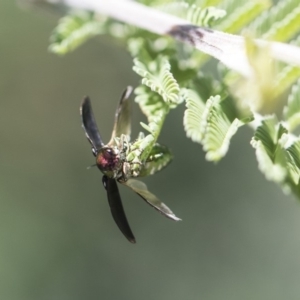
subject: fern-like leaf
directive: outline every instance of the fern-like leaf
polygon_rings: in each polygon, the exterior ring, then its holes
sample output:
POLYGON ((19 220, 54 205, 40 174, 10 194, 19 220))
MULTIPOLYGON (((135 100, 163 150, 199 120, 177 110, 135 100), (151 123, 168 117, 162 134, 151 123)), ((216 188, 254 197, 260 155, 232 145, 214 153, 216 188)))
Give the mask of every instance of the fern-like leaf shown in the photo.
POLYGON ((254 137, 251 142, 254 149, 256 145, 256 141, 260 141, 265 148, 268 155, 273 162, 274 160, 274 155, 277 142, 277 131, 276 127, 278 122, 277 118, 274 116, 268 116, 263 119, 261 124, 256 130, 254 137))
POLYGON ((203 150, 207 152, 206 159, 212 161, 217 161, 224 157, 228 150, 231 139, 240 126, 244 125, 244 122, 249 122, 252 118, 246 118, 242 121, 236 117, 233 117, 234 113, 231 112, 235 109, 231 107, 228 107, 232 105, 231 100, 233 99, 227 98, 222 101, 220 95, 212 96, 204 103, 197 93, 191 90, 185 90, 186 108, 187 106, 184 116, 184 126, 187 136, 191 138, 193 141, 203 144, 203 150))
POLYGON ((257 129, 253 138, 251 142, 252 146, 256 149, 256 155, 258 163, 259 168, 264 175, 265 175, 267 179, 278 183, 283 183, 285 179, 286 175, 286 169, 283 165, 279 164, 276 155, 280 152, 276 151, 278 144, 279 138, 278 122, 276 116, 269 116, 264 118, 261 125, 257 129))
POLYGON ((202 9, 196 6, 197 5, 192 5, 189 9, 187 13, 187 20, 193 24, 197 26, 200 26, 211 27, 213 23, 214 23, 218 20, 223 18, 226 14, 226 11, 213 7, 207 7, 202 9))
POLYGON ((290 178, 291 178, 293 184, 297 186, 298 184, 299 186, 300 172, 300 141, 298 138, 291 146, 286 149, 287 151, 287 161, 289 169, 290 178))
POLYGON ((270 150, 265 146, 264 146, 262 141, 258 141, 252 144, 253 146, 256 150, 256 157, 258 162, 258 166, 260 170, 265 176, 267 180, 273 181, 277 183, 283 183, 284 180, 286 175, 286 171, 283 167, 279 165, 274 163, 268 154, 268 150, 270 150))
POLYGON ((151 91, 149 87, 141 85, 135 89, 136 97, 135 101, 140 105, 141 109, 148 119, 149 124, 140 123, 141 125, 148 133, 146 136, 142 133, 140 133, 139 138, 132 144, 127 156, 127 160, 132 163, 132 171, 137 174, 143 173, 141 167, 141 162, 144 163, 148 160, 150 155, 151 157, 152 150, 156 143, 161 130, 165 119, 170 109, 170 105, 163 100, 161 95, 153 91, 151 91))
POLYGON ((236 10, 245 5, 250 1, 247 0, 222 0, 224 1, 220 1, 219 5, 217 6, 223 9, 227 12, 227 16, 228 16, 235 12, 236 10))
POLYGON ((132 166, 131 165, 131 170, 137 174, 141 173, 142 163, 147 161, 156 142, 160 133, 163 124, 166 116, 165 112, 161 112, 157 114, 157 116, 152 118, 152 121, 147 125, 141 122, 141 125, 145 130, 149 132, 149 134, 145 136, 141 133, 139 138, 131 145, 129 152, 127 156, 127 161, 131 162, 132 166))
POLYGON ((165 102, 163 100, 161 96, 155 92, 151 91, 148 87, 140 85, 135 90, 136 97, 135 100, 139 105, 142 111, 146 116, 149 122, 153 121, 153 117, 154 119, 159 113, 163 111, 166 115, 167 114, 169 110, 169 105, 165 102))
MULTIPOLYGON (((274 93, 275 97, 280 95, 290 87, 299 77, 300 79, 300 68, 297 66, 291 65, 287 65, 283 64, 278 66, 278 73, 276 76, 274 86, 274 93)), ((300 46, 300 34, 296 39, 292 40, 291 43, 292 44, 296 46, 300 46)))
POLYGON ((51 43, 49 47, 49 50, 59 55, 63 55, 74 50, 90 38, 103 32, 103 24, 99 20, 95 20, 94 14, 89 12, 80 11, 68 15, 62 18, 53 33, 50 39, 51 43))
POLYGON ((145 176, 152 175, 166 167, 171 161, 173 158, 173 156, 169 149, 165 146, 164 146, 157 143, 155 144, 154 144, 147 159, 146 160, 144 165, 143 165, 141 170, 139 176, 145 176))
POLYGON ((289 126, 290 131, 293 131, 300 123, 300 78, 292 88, 292 90, 288 98, 288 102, 286 107, 284 109, 284 116, 289 126))
POLYGON ((220 30, 231 33, 235 33, 238 32, 251 22, 257 17, 265 10, 270 6, 270 2, 265 0, 263 1, 256 0, 254 1, 248 1, 242 4, 238 1, 224 1, 221 7, 223 7, 228 13, 228 17, 223 19, 217 27, 220 30))
MULTIPOLYGON (((232 121, 230 119, 226 114, 223 106, 221 106, 221 100, 220 96, 210 97, 206 103, 206 109, 203 114, 202 130, 205 130, 204 137, 202 142, 204 151, 208 152, 206 153, 206 159, 210 161, 217 161, 224 157, 228 150, 230 142, 230 140, 237 131, 239 127, 243 125, 241 121, 236 118, 232 121)), ((223 100, 223 105, 228 99, 223 100)))
POLYGON ((203 143, 203 149, 207 152, 206 159, 210 161, 217 161, 226 155, 230 144, 230 140, 237 131, 240 126, 244 125, 239 119, 235 119, 231 124, 228 119, 224 113, 219 113, 217 112, 212 114, 203 143))
POLYGON ((277 24, 283 21, 287 15, 291 13, 293 10, 299 6, 299 1, 297 0, 287 0, 283 1, 278 1, 278 3, 277 4, 272 6, 269 10, 264 11, 257 19, 252 22, 248 28, 251 30, 253 30, 256 36, 261 37, 265 35, 265 37, 270 35, 269 31, 274 27, 278 27, 278 26, 274 24, 277 24))
POLYGON ((280 41, 287 41, 291 39, 295 34, 299 32, 300 28, 300 8, 299 3, 297 7, 296 7, 280 21, 279 21, 272 25, 272 26, 263 36, 264 39, 280 41))
POLYGON ((194 25, 199 26, 211 27, 217 20, 222 19, 226 15, 226 11, 212 6, 206 7, 202 7, 195 3, 194 4, 190 4, 184 1, 178 2, 172 2, 162 6, 161 9, 166 12, 170 14, 175 15, 179 17, 188 21, 194 25))
POLYGON ((187 89, 183 91, 185 100, 186 102, 186 108, 184 115, 184 128, 188 137, 192 139, 192 141, 196 142, 201 143, 203 138, 204 134, 200 127, 200 124, 202 124, 202 116, 205 108, 205 104, 198 94, 195 91, 187 89))
POLYGON ((292 65, 286 65, 277 75, 274 82, 274 88, 273 92, 274 96, 278 96, 285 92, 299 77, 300 79, 300 68, 292 65))
POLYGON ((179 86, 177 82, 170 71, 171 66, 169 62, 166 57, 159 57, 154 61, 150 61, 147 65, 143 63, 137 59, 134 59, 134 65, 133 69, 136 73, 142 77, 142 84, 146 85, 153 91, 157 92, 163 99, 167 103, 173 108, 183 101, 179 94, 179 86))
POLYGON ((295 148, 294 144, 287 149, 285 147, 289 138, 291 138, 286 128, 282 124, 278 122, 276 116, 268 116, 263 119, 260 126, 257 129, 251 143, 256 150, 256 154, 259 168, 268 180, 270 180, 280 184, 285 189, 295 189, 294 184, 297 179, 298 167, 295 163, 293 156, 293 152, 295 148))

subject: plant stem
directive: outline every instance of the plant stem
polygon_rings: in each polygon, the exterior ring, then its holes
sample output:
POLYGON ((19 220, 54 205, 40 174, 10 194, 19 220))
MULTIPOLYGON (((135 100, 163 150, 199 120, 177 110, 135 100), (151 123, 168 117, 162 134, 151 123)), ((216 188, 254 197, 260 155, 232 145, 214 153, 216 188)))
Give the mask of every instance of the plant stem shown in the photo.
MULTIPOLYGON (((74 8, 88 10, 103 14, 124 22, 147 30, 160 35, 170 35, 176 39, 192 45, 199 50, 212 56, 219 60, 228 67, 238 72, 247 77, 252 77, 253 73, 245 50, 245 41, 244 37, 230 34, 193 25, 185 20, 162 12, 130 0, 44 0, 53 3, 62 4, 74 8)), ((261 40, 255 40, 257 45, 270 48, 270 52, 273 58, 300 66, 300 48, 296 46, 277 42, 269 42, 261 40)))

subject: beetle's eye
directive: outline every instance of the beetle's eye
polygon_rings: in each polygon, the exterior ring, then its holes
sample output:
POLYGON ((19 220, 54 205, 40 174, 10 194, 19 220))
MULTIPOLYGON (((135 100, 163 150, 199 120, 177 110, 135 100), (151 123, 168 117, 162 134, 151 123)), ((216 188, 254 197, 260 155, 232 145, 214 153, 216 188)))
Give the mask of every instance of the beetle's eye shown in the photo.
POLYGON ((113 155, 114 155, 114 153, 112 149, 108 148, 107 147, 106 151, 108 154, 113 155))

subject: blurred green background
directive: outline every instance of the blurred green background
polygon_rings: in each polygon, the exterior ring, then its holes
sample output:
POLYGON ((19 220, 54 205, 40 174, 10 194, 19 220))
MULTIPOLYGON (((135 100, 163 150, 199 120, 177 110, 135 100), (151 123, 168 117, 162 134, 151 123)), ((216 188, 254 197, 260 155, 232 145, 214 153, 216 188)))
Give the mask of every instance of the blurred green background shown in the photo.
MULTIPOLYGON (((254 152, 250 145, 251 129, 243 128, 234 138, 227 156, 217 165, 206 162, 201 147, 186 138, 182 124, 184 105, 171 112, 159 140, 173 150, 175 159, 169 167, 155 176, 145 179, 151 191, 158 195, 184 221, 176 223, 164 218, 129 190, 121 188, 125 209, 137 241, 136 246, 127 242, 112 220, 101 180, 101 174, 96 168, 85 170, 94 160, 80 124, 79 107, 82 96, 87 94, 91 97, 102 136, 108 141, 112 128, 114 111, 120 95, 126 85, 137 86, 138 78, 131 70, 132 60, 123 48, 107 36, 94 39, 70 55, 61 58, 47 52, 49 36, 56 23, 56 18, 20 9, 12 0, 1 0, 0 5, 0 135, 1 139, 0 200, 0 300, 62 300, 103 299, 108 300, 197 299, 216 300, 279 299, 300 299, 300 234, 300 208, 297 200, 284 196, 280 189, 272 183, 267 182, 258 170, 254 152)), ((141 130, 139 123, 145 119, 134 104, 133 126, 134 136, 141 130)))

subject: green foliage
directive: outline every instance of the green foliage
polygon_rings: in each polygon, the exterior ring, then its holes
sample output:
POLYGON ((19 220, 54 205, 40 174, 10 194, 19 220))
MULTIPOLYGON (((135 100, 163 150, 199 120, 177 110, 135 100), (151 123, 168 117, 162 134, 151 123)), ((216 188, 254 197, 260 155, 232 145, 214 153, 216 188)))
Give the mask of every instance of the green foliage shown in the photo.
POLYGON ((260 125, 257 129, 251 143, 256 150, 256 154, 260 170, 264 173, 267 179, 275 182, 281 185, 285 192, 293 191, 299 198, 300 187, 299 183, 300 173, 300 163, 299 159, 300 155, 300 139, 290 134, 285 126, 273 115, 273 116, 264 117, 260 125))
MULTIPOLYGON (((283 65, 278 66, 278 73, 276 76, 274 86, 274 94, 276 95, 280 95, 285 91, 299 78, 300 78, 300 69, 298 66, 290 65, 283 64, 283 65)), ((300 46, 300 36, 297 37, 297 38, 291 41, 291 44, 293 44, 296 46, 300 46)))
MULTIPOLYGON (((147 136, 139 139, 133 144, 129 160, 144 161, 148 159, 160 133, 164 121, 170 109, 174 108, 182 102, 179 85, 171 72, 171 67, 169 62, 166 57, 158 56, 157 59, 148 63, 141 63, 137 58, 133 61, 135 65, 133 69, 136 73, 142 77, 142 85, 136 89, 135 93, 137 94, 136 100, 139 104, 142 110, 147 117, 149 123, 148 125, 141 123, 142 127, 150 133, 147 136)), ((141 168, 137 164, 136 168, 141 168)))
MULTIPOLYGON (((187 137, 201 145, 206 153, 206 159, 216 162, 226 155, 231 139, 240 127, 250 122, 255 131, 251 144, 255 148, 259 169, 265 174, 266 178, 280 184, 285 191, 292 191, 300 198, 299 178, 300 174, 300 138, 292 133, 300 123, 300 80, 293 86, 282 114, 284 120, 280 120, 274 115, 276 100, 279 95, 283 95, 300 76, 300 68, 285 64, 274 64, 269 58, 269 49, 258 50, 249 37, 246 43, 249 61, 253 72, 252 79, 245 79, 230 70, 222 69, 222 73, 218 74, 221 80, 210 78, 216 77, 214 72, 207 71, 204 76, 198 71, 210 58, 192 47, 174 42, 170 37, 156 35, 135 27, 112 20, 101 20, 93 14, 80 12, 64 17, 52 36, 51 50, 56 53, 63 54, 71 51, 91 37, 104 32, 122 40, 133 57, 133 69, 141 78, 141 84, 135 89, 136 101, 147 118, 148 124, 140 123, 146 134, 141 133, 136 141, 131 144, 127 159, 134 165, 133 169, 142 174, 141 161, 151 164, 154 172, 168 164, 172 154, 157 143, 161 129, 170 110, 175 108, 185 100, 184 127, 187 137)), ((140 0, 141 3, 180 17, 198 26, 210 27, 231 33, 244 32, 251 36, 290 42, 300 45, 300 38, 296 36, 300 30, 300 9, 298 0, 280 1, 276 4, 271 1, 222 0, 188 0, 184 1, 158 0, 140 0)))
POLYGON ((300 6, 298 5, 299 6, 294 9, 287 15, 281 20, 275 23, 263 36, 263 38, 273 40, 281 41, 285 41, 289 40, 293 37, 299 32, 300 28, 300 6))
POLYGON ((169 62, 166 57, 158 56, 156 60, 150 62, 146 65, 137 59, 138 58, 134 59, 134 65, 133 69, 136 73, 142 77, 142 84, 146 85, 153 91, 154 91, 160 95, 164 101, 168 103, 171 107, 176 106, 181 102, 179 95, 179 86, 172 73, 170 72, 171 66, 169 62))
POLYGON ((237 1, 224 1, 222 6, 228 12, 228 17, 223 19, 217 27, 220 30, 227 32, 233 33, 238 32, 246 26, 250 22, 261 14, 265 10, 270 6, 270 2, 265 0, 261 1, 260 0, 250 1, 244 1, 243 5, 241 5, 241 1, 237 1))
POLYGON ((141 123, 141 126, 149 133, 145 136, 144 134, 140 134, 139 138, 131 145, 130 151, 127 157, 128 161, 132 162, 132 171, 143 174, 143 168, 140 162, 150 162, 152 160, 151 168, 148 169, 158 170, 168 163, 165 160, 160 158, 158 163, 151 159, 159 135, 166 117, 170 109, 176 107, 180 102, 179 87, 177 82, 170 71, 170 64, 166 58, 161 56, 155 60, 151 60, 145 49, 144 53, 147 58, 145 63, 141 63, 137 58, 134 61, 134 65, 133 70, 142 77, 142 84, 135 89, 136 97, 135 101, 139 104, 142 111, 147 117, 149 123, 147 124, 141 123))
POLYGON ((283 111, 284 115, 284 117, 288 125, 289 130, 292 131, 300 124, 300 78, 297 83, 293 86, 292 90, 288 98, 288 102, 283 111))
POLYGON ((292 65, 285 65, 280 71, 277 75, 275 79, 274 86, 274 95, 280 95, 290 87, 300 76, 300 68, 292 65))
POLYGON ((145 176, 152 175, 159 171, 165 167, 170 163, 173 158, 173 156, 169 149, 165 146, 164 146, 157 143, 155 144, 154 144, 147 159, 145 163, 140 171, 139 175, 140 177, 145 176))
POLYGON ((67 15, 60 20, 59 24, 54 31, 50 39, 51 43, 49 50, 57 54, 62 55, 72 51, 82 44, 87 40, 92 37, 99 34, 103 31, 102 23, 95 19, 94 13, 79 11, 67 15))
POLYGON ((226 11, 212 6, 204 7, 194 4, 190 4, 184 1, 175 1, 162 6, 162 10, 170 14, 175 15, 179 17, 188 21, 194 25, 199 26, 211 27, 212 24, 216 23, 217 20, 222 19, 226 15, 226 11))
MULTIPOLYGON (((286 31, 286 26, 291 26, 290 25, 294 24, 295 20, 294 20, 298 13, 299 5, 299 0, 287 0, 285 1, 278 1, 277 4, 272 6, 269 10, 265 10, 257 19, 255 19, 249 27, 254 32, 257 37, 267 38, 274 39, 277 34, 278 39, 279 37, 278 31, 281 31, 281 26, 283 26, 286 31)), ((282 32, 281 40, 288 40, 292 36, 290 32, 282 32)), ((292 25, 291 28, 293 28, 292 34, 296 33, 292 25)), ((299 26, 298 29, 299 32, 299 26)))
POLYGON ((206 156, 207 160, 216 161, 220 160, 227 153, 232 136, 236 133, 239 127, 252 120, 252 116, 250 115, 242 120, 234 116, 233 111, 235 111, 234 104, 231 97, 227 97, 222 100, 220 96, 212 96, 204 103, 197 93, 192 90, 186 90, 186 104, 187 108, 184 117, 184 125, 187 136, 191 138, 194 141, 203 145, 203 149, 207 152, 206 156))
POLYGON ((283 111, 285 121, 279 122, 275 116, 268 116, 263 118, 261 124, 256 130, 251 143, 256 150, 256 154, 260 170, 264 173, 267 179, 276 182, 281 185, 286 192, 293 191, 300 199, 300 187, 299 183, 300 167, 299 158, 300 160, 300 139, 291 132, 300 124, 300 80, 299 80, 293 87, 288 99, 287 104, 283 111))
POLYGON ((221 103, 219 103, 219 98, 214 97, 213 99, 208 99, 207 103, 211 102, 210 114, 206 124, 206 132, 205 137, 203 141, 203 149, 207 152, 206 156, 207 160, 217 161, 223 157, 227 153, 232 136, 236 133, 239 127, 243 125, 243 124, 240 120, 236 118, 231 122, 227 116, 222 108, 221 103))
POLYGON ((205 104, 204 102, 199 95, 195 91, 191 90, 185 90, 185 96, 186 106, 187 108, 184 115, 184 126, 187 136, 192 139, 192 141, 200 143, 202 142, 204 136, 204 132, 202 124, 204 109, 205 111, 205 104))

